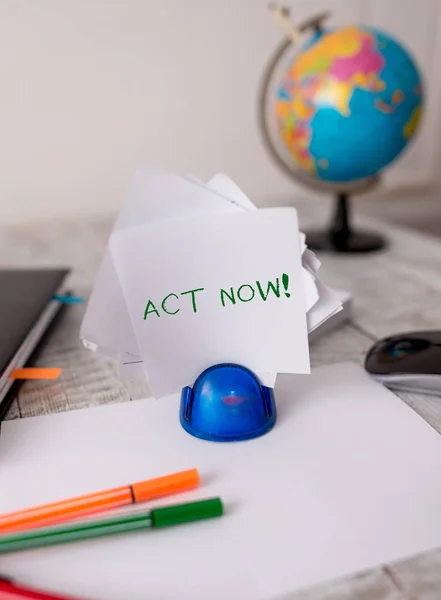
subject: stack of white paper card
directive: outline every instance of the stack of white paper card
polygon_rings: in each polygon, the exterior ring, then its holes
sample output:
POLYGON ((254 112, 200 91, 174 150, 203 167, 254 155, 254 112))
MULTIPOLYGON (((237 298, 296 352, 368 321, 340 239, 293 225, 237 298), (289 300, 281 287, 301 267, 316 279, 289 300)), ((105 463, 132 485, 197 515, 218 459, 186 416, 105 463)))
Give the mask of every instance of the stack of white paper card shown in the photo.
POLYGON ((230 362, 246 366, 257 374, 263 384, 273 388, 277 373, 309 373, 308 334, 341 309, 340 297, 318 280, 319 260, 306 246, 304 234, 300 233, 295 208, 276 208, 258 209, 234 182, 224 174, 218 174, 206 184, 191 176, 181 177, 153 168, 142 167, 137 171, 127 197, 118 216, 88 304, 80 335, 86 348, 118 360, 121 378, 147 378, 154 397, 162 397, 178 391, 184 386, 191 385, 203 370, 215 364, 230 362))

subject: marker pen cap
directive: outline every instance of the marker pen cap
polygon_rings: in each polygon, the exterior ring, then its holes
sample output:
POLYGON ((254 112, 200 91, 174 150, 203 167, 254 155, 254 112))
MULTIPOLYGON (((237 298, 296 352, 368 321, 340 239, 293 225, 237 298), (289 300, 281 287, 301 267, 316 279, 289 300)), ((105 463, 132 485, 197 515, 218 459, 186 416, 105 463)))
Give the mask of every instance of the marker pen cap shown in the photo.
POLYGON ((181 492, 197 487, 200 482, 199 474, 197 469, 192 469, 186 471, 156 478, 148 481, 132 484, 132 489, 135 502, 142 502, 169 495, 181 492))
POLYGON ((153 527, 156 528, 164 527, 200 520, 222 516, 223 512, 223 505, 220 498, 214 498, 186 504, 155 509, 151 510, 151 516, 153 527))

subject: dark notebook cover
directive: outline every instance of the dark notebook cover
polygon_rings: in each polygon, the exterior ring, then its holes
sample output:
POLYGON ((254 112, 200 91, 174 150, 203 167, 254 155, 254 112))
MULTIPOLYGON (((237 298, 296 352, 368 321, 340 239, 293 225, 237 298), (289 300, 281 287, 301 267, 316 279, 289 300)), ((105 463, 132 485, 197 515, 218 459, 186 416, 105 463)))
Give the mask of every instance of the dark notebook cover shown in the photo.
POLYGON ((69 271, 68 269, 38 270, 0 270, 0 377, 24 341, 26 337, 48 305, 52 297, 60 288, 69 271))

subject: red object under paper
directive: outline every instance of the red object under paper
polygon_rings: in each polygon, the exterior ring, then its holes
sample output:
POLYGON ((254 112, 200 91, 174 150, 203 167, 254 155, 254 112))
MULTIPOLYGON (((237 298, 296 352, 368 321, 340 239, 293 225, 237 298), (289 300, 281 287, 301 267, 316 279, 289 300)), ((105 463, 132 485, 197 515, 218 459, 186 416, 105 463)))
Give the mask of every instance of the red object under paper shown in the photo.
POLYGON ((3 580, 0 580, 0 600, 81 600, 77 598, 55 595, 16 585, 11 582, 3 580))

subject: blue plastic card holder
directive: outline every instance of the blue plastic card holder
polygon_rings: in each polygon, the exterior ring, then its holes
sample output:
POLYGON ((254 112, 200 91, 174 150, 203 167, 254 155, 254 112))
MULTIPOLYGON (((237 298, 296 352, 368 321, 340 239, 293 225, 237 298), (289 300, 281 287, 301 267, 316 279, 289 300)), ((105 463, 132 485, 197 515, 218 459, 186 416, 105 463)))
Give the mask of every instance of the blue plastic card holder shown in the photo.
POLYGON ((256 376, 248 369, 239 365, 227 363, 213 366, 205 370, 197 379, 192 387, 187 386, 181 390, 180 422, 183 428, 190 434, 201 439, 220 442, 227 442, 247 440, 261 436, 268 432, 275 424, 277 416, 273 389, 262 385, 256 376))

